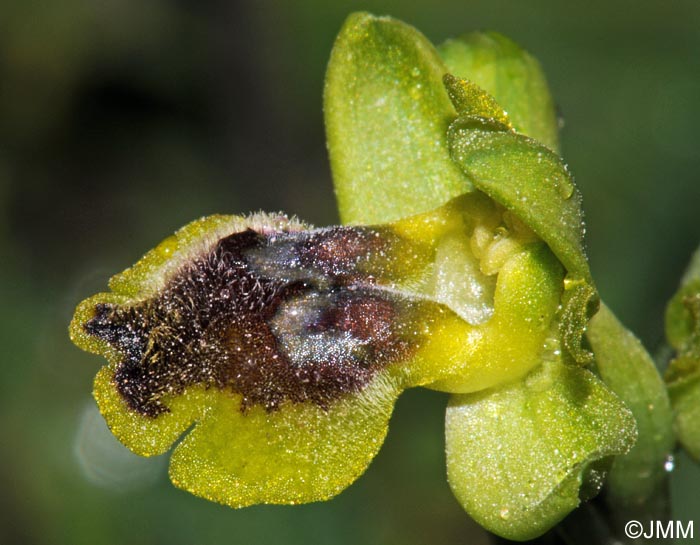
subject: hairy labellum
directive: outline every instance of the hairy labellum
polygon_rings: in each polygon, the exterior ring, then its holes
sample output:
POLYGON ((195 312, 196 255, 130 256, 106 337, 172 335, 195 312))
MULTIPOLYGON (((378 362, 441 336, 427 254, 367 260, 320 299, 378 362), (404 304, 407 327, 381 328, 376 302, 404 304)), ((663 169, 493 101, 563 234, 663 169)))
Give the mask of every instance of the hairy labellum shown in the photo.
POLYGON ((402 381, 430 384, 441 390, 463 392, 477 391, 520 376, 536 365, 558 304, 561 287, 561 268, 550 253, 516 217, 477 194, 462 196, 429 213, 381 226, 312 229, 279 216, 260 215, 243 218, 216 216, 195 222, 165 241, 133 267, 110 280, 113 294, 100 294, 84 302, 75 316, 73 337, 89 350, 109 356, 113 387, 132 412, 153 418, 169 410, 169 400, 196 385, 239 395, 242 412, 259 405, 270 412, 286 403, 310 403, 325 410, 340 397, 363 390, 385 368, 402 381))
POLYGON ((284 503, 321 500, 338 492, 361 473, 382 442, 396 397, 407 387, 426 386, 448 392, 470 393, 514 381, 540 364, 554 326, 563 285, 563 268, 547 247, 513 215, 478 193, 461 196, 434 210, 384 225, 314 229, 280 215, 213 216, 192 222, 148 252, 137 264, 110 279, 111 292, 96 294, 79 305, 69 331, 77 345, 109 359, 95 379, 94 396, 113 433, 137 454, 162 454, 189 428, 173 454, 170 476, 178 486, 235 507, 261 502, 284 503))
POLYGON ((174 484, 197 495, 235 507, 264 503, 303 503, 331 498, 360 476, 383 442, 396 398, 406 389, 422 385, 453 394, 447 418, 447 472, 456 496, 474 518, 499 535, 520 540, 536 537, 578 504, 581 479, 598 473, 591 461, 627 452, 634 439, 634 418, 591 372, 566 363, 590 363, 582 336, 598 301, 582 245, 583 230, 579 195, 559 155, 552 111, 529 115, 550 104, 538 66, 508 41, 494 35, 450 41, 438 53, 417 30, 389 18, 357 13, 349 18, 334 47, 325 88, 328 145, 342 221, 379 226, 313 229, 282 216, 259 214, 247 217, 211 216, 188 224, 110 282, 110 292, 94 295, 79 305, 69 331, 77 346, 106 357, 109 363, 96 374, 93 395, 114 436, 139 455, 162 455, 177 441, 168 473, 174 484), (480 86, 478 74, 487 56, 487 72, 498 75, 498 101, 480 86), (444 74, 468 66, 478 75, 468 81, 444 74), (505 85, 517 71, 517 93, 505 85), (498 68, 504 54, 508 75, 498 68), (532 456, 511 456, 522 448, 532 456))
POLYGON ((131 305, 96 304, 94 317, 84 324, 85 332, 108 343, 122 355, 114 376, 115 387, 133 410, 153 417, 167 409, 160 400, 164 395, 180 393, 187 387, 198 383, 242 394, 242 409, 258 404, 271 411, 287 400, 295 402, 310 401, 324 408, 341 394, 360 390, 378 369, 406 357, 414 333, 409 321, 419 303, 377 287, 371 264, 390 247, 399 243, 396 238, 376 230, 346 227, 312 231, 262 233, 249 229, 222 238, 197 258, 173 273, 159 294, 131 305))

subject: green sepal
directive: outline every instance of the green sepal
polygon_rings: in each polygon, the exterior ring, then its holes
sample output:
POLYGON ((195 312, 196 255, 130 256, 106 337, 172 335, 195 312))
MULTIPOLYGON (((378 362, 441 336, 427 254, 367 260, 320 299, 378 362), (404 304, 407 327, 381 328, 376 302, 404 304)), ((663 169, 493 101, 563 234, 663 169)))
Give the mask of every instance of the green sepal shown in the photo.
POLYGON ((507 113, 516 131, 539 141, 553 150, 558 150, 558 123, 554 105, 542 68, 537 60, 509 38, 494 32, 475 32, 449 40, 438 46, 438 50, 449 72, 459 77, 467 79, 485 90, 507 113))
POLYGON ((634 417, 619 399, 591 371, 555 361, 546 361, 523 380, 506 387, 475 394, 452 396, 446 414, 446 438, 448 479, 455 495, 470 516, 490 531, 508 539, 525 540, 541 535, 579 505, 582 486, 587 496, 598 489, 601 483, 597 461, 628 452, 634 443, 636 432, 634 417))
POLYGON ((382 223, 433 209, 471 189, 469 180, 450 159, 446 133, 456 114, 442 84, 442 77, 447 71, 433 45, 415 28, 389 17, 377 17, 364 13, 354 13, 347 19, 335 42, 326 74, 324 105, 327 143, 340 215, 343 223, 382 223))
POLYGON ((681 287, 668 304, 666 312, 666 331, 669 342, 677 351, 676 357, 671 361, 665 374, 665 378, 674 412, 674 425, 678 440, 687 451, 695 460, 700 461, 700 248, 694 255, 681 283, 681 287))
POLYGON ((672 430, 672 414, 669 400, 664 383, 652 359, 639 340, 617 320, 615 316, 605 305, 601 305, 600 311, 590 320, 587 337, 595 354, 597 370, 606 385, 621 398, 634 415, 638 430, 638 441, 628 454, 616 458, 608 477, 609 502, 622 508, 639 510, 660 494, 665 484, 667 474, 664 465, 673 448, 675 439, 672 430))

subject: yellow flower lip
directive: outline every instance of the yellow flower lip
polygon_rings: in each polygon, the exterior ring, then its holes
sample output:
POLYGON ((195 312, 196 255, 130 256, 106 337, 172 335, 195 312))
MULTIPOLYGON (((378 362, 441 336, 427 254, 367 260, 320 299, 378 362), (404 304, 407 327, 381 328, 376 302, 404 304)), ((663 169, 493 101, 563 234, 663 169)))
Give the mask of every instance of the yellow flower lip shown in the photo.
POLYGON ((355 481, 382 445, 395 400, 403 389, 441 378, 439 362, 412 371, 411 355, 429 332, 429 317, 443 314, 442 305, 418 296, 413 297, 390 284, 391 277, 411 280, 412 265, 426 262, 420 241, 412 244, 390 227, 310 229, 282 218, 258 216, 247 218, 217 216, 195 221, 167 239, 131 268, 110 280, 111 293, 98 294, 80 304, 71 325, 71 338, 83 349, 106 356, 110 364, 102 368, 95 379, 94 397, 112 432, 133 451, 143 455, 163 454, 190 427, 171 457, 171 481, 194 494, 235 507, 259 503, 299 503, 328 499, 355 481))
POLYGON ((406 388, 421 385, 462 394, 514 383, 541 363, 545 343, 555 326, 558 304, 564 288, 564 269, 547 246, 513 215, 478 192, 454 199, 438 209, 385 225, 364 227, 288 228, 278 217, 273 225, 237 218, 202 219, 182 229, 113 281, 114 293, 93 296, 79 306, 71 331, 80 345, 110 359, 95 381, 95 398, 115 435, 138 454, 164 453, 185 430, 195 425, 173 452, 170 472, 173 483, 196 494, 237 508, 256 503, 296 503, 328 499, 357 479, 382 444, 396 397, 406 388))
POLYGON ((363 390, 380 370, 387 369, 405 387, 430 384, 446 392, 472 392, 516 379, 536 365, 555 314, 562 287, 562 269, 543 243, 509 212, 476 192, 455 199, 435 210, 382 226, 306 229, 278 217, 227 218, 217 217, 195 221, 148 253, 138 264, 111 280, 114 293, 94 296, 80 306, 72 327, 73 338, 82 347, 109 357, 113 385, 129 409, 152 419, 170 410, 165 400, 197 385, 239 395, 242 412, 258 405, 271 412, 285 404, 309 402, 326 409, 339 398, 363 390))

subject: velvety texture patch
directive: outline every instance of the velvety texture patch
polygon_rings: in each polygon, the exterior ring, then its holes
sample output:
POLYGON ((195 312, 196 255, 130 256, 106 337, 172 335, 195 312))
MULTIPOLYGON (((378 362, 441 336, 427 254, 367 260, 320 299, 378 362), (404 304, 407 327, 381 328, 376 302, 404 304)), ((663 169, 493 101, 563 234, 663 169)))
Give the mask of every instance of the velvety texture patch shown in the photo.
POLYGON ((131 305, 97 303, 94 317, 83 325, 86 333, 110 343, 122 356, 113 376, 117 390, 132 409, 150 417, 169 410, 161 401, 164 395, 177 394, 194 385, 227 389, 242 396, 242 410, 258 404, 271 411, 287 400, 295 402, 310 401, 324 409, 341 394, 358 391, 366 385, 378 369, 405 356, 409 346, 400 331, 398 316, 405 316, 410 302, 400 301, 387 292, 372 287, 373 277, 362 272, 361 264, 387 244, 366 229, 334 228, 325 230, 296 233, 260 233, 250 229, 223 237, 212 249, 175 272, 158 295, 131 305))

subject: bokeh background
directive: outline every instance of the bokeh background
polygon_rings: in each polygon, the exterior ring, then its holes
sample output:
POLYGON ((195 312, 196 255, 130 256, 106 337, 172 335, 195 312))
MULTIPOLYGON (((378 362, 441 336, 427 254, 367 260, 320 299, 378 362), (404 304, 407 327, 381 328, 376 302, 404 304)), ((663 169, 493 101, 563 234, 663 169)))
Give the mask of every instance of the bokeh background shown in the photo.
MULTIPOLYGON (((663 343, 663 310, 700 235, 700 157, 697 134, 700 116, 700 3, 695 0, 653 1, 529 2, 498 0, 274 1, 6 0, 0 4, 0 422, 0 544, 361 544, 485 544, 487 536, 460 510, 445 481, 443 430, 444 395, 411 390, 398 402, 387 443, 365 476, 332 502, 298 507, 259 506, 237 511, 200 500, 172 487, 167 480, 167 457, 145 460, 130 454, 109 435, 90 396, 92 378, 103 361, 79 351, 68 340, 67 325, 77 301, 106 287, 106 281, 179 226, 204 214, 284 210, 321 226, 337 221, 324 145, 321 104, 322 80, 333 39, 347 13, 360 9, 397 16, 418 27, 435 42, 471 29, 494 29, 509 35, 541 59, 564 119, 563 151, 584 196, 591 264, 603 297, 654 353, 663 343)), ((680 455, 672 480, 678 517, 700 525, 700 472, 680 455)))

